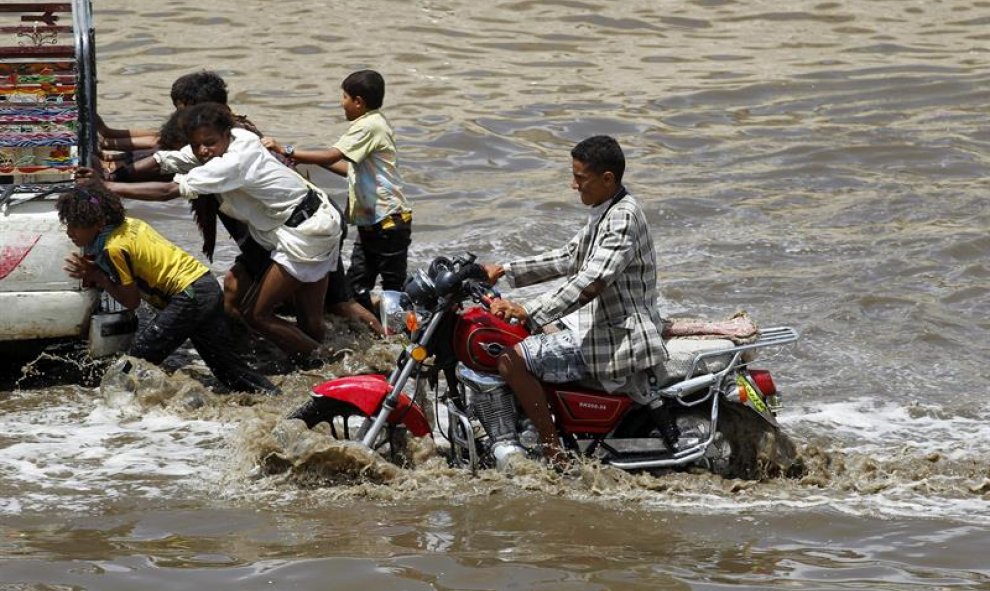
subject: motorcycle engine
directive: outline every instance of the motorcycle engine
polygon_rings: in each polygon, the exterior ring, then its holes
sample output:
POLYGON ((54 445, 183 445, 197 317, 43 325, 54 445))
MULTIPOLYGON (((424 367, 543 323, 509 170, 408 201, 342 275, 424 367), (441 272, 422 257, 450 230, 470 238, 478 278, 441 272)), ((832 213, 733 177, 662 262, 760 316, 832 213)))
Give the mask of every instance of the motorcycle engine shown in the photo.
POLYGON ((476 372, 462 363, 458 363, 456 370, 457 379, 467 388, 468 398, 468 405, 493 442, 507 441, 518 442, 516 426, 517 415, 514 395, 502 378, 494 374, 476 372))
POLYGON ((503 472, 511 471, 513 458, 527 455, 526 449, 520 444, 515 398, 509 387, 499 375, 476 372, 462 363, 458 363, 456 370, 457 377, 464 386, 468 397, 467 406, 482 426, 489 437, 489 451, 497 469, 503 472))

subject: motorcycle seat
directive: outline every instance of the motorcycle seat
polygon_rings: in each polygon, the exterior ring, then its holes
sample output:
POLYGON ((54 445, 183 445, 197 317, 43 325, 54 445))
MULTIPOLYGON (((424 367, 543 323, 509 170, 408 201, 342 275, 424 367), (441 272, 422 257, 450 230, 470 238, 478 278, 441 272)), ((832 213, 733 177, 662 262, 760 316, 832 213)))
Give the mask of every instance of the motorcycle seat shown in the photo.
MULTIPOLYGON (((698 354, 721 350, 730 350, 737 346, 732 340, 723 339, 679 337, 666 340, 665 344, 669 357, 665 364, 669 379, 685 379, 694 359, 698 354)), ((722 371, 732 359, 732 354, 727 352, 724 356, 709 357, 700 362, 695 369, 694 375, 722 371)))

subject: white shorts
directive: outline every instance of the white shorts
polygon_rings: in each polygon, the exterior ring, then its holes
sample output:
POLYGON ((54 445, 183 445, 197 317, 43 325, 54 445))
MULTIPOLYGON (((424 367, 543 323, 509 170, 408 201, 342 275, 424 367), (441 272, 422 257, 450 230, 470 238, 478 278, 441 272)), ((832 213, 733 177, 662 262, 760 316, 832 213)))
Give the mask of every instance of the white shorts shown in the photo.
POLYGON ((304 283, 314 283, 324 278, 331 272, 336 270, 338 257, 331 258, 323 261, 307 262, 294 261, 289 259, 285 254, 276 250, 272 255, 272 261, 280 266, 294 278, 304 283))
POLYGON ((538 334, 527 337, 518 344, 528 371, 543 382, 558 383, 574 382, 590 377, 580 346, 573 331, 566 329, 548 334, 538 334))

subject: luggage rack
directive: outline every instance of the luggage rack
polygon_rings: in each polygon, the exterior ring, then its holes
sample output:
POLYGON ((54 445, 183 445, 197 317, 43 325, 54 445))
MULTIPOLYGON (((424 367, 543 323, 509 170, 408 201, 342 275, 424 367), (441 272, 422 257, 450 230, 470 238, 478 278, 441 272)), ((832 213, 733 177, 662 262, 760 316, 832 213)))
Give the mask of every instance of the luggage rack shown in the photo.
POLYGON ((77 166, 92 166, 97 149, 95 93, 96 79, 94 34, 91 0, 73 0, 69 2, 28 2, 0 3, 0 183, 7 204, 21 201, 10 196, 44 193, 56 183, 70 182, 77 166))
POLYGON ((725 349, 706 351, 695 356, 687 374, 689 376, 693 376, 700 363, 709 359, 731 355, 735 356, 753 350, 773 346, 780 346, 797 341, 799 337, 798 331, 791 327, 783 326, 760 329, 759 337, 755 341, 725 349))

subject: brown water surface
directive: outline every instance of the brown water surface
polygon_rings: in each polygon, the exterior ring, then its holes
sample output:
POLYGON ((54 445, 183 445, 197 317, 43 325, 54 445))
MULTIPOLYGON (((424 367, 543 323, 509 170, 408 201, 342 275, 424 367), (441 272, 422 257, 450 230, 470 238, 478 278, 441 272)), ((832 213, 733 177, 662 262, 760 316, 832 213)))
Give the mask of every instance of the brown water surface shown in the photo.
MULTIPOLYGON (((169 115, 171 81, 201 67, 219 71, 230 85, 230 104, 268 133, 300 147, 329 146, 347 127, 338 103, 340 80, 356 68, 377 68, 387 80, 385 111, 397 130, 402 169, 415 213, 413 268, 436 256, 471 251, 490 261, 533 253, 567 241, 586 215, 569 184, 569 148, 589 134, 614 134, 627 151, 626 184, 647 210, 659 254, 664 313, 724 317, 743 307, 762 323, 792 325, 803 333, 800 343, 764 360, 784 392, 783 426, 799 444, 810 469, 805 478, 754 482, 724 480, 703 474, 631 475, 587 464, 561 475, 533 466, 513 476, 459 474, 435 460, 400 471, 349 448, 314 445, 282 419, 321 375, 278 375, 287 396, 273 401, 213 394, 187 375, 202 371, 194 361, 168 381, 150 371, 139 388, 75 386, 31 377, 0 398, 0 589, 540 589, 569 590, 708 589, 990 589, 990 436, 986 362, 990 354, 990 210, 987 206, 990 2, 977 0, 695 1, 400 1, 230 0, 160 2, 96 0, 100 113, 113 126, 156 127, 169 115), (257 467, 275 454, 299 462, 294 470, 271 474, 257 467)), ((335 322, 330 346, 350 349, 328 373, 382 368, 391 350, 335 322)), ((190 251, 198 252, 198 237, 183 204, 130 207, 190 251)), ((224 240, 213 268, 222 274, 237 251, 224 240)), ((314 179, 341 198, 343 181, 314 171, 314 179)))

